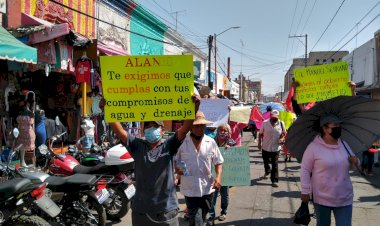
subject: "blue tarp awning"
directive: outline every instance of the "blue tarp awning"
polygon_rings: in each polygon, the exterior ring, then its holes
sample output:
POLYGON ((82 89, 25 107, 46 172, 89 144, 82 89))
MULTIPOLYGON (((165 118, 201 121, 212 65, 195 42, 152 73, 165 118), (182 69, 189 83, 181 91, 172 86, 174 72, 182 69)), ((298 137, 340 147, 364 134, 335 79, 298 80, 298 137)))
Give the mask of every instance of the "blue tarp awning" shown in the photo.
POLYGON ((20 41, 18 40, 13 36, 5 29, 1 26, 0 27, 0 59, 2 60, 6 60, 19 62, 24 63, 31 63, 36 64, 37 62, 37 49, 26 45, 20 41))

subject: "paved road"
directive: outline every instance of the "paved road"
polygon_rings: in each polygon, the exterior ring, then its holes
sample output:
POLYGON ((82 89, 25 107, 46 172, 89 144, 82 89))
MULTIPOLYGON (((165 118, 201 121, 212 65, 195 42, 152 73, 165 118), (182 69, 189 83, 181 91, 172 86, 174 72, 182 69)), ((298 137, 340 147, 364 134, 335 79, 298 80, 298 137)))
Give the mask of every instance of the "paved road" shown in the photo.
MULTIPOLYGON (((226 221, 222 222, 216 221, 216 225, 227 226, 287 226, 293 225, 292 218, 300 204, 300 182, 299 175, 300 165, 293 160, 292 162, 284 162, 282 156, 280 157, 279 170, 280 181, 278 189, 271 187, 270 179, 261 179, 264 173, 263 165, 260 153, 249 132, 244 132, 243 144, 248 145, 250 150, 251 174, 251 186, 235 187, 230 190, 230 202, 228 214, 226 221)), ((374 167, 374 176, 368 178, 364 178, 353 171, 352 178, 355 192, 353 214, 353 226, 380 226, 380 168, 374 167)), ((131 226, 131 218, 130 213, 119 222, 110 222, 106 225, 116 225, 131 226)), ((183 196, 178 192, 180 207, 182 210, 185 208, 183 196)), ((182 213, 179 216, 181 226, 187 226, 182 213)), ((309 225, 315 226, 316 223, 314 218, 309 225)), ((313 208, 310 204, 310 211, 313 212, 313 208)), ((219 206, 216 211, 220 212, 219 206)))

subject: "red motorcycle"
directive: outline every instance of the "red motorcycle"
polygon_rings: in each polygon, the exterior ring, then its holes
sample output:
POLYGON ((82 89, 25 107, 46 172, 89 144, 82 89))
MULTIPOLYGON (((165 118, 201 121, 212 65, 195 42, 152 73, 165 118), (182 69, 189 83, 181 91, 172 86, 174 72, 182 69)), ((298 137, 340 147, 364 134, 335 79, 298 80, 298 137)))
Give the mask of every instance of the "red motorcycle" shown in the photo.
POLYGON ((49 148, 45 145, 43 145, 38 148, 39 154, 45 158, 45 162, 44 169, 50 173, 55 175, 68 176, 79 173, 84 174, 99 174, 104 177, 109 176, 110 180, 107 185, 107 189, 110 194, 110 198, 112 201, 104 204, 108 219, 113 220, 117 220, 125 216, 128 212, 130 208, 130 202, 135 193, 135 188, 133 184, 133 176, 134 160, 124 146, 115 146, 107 151, 104 158, 104 162, 101 162, 94 166, 87 166, 81 165, 77 159, 71 155, 65 154, 55 154, 52 147, 55 141, 66 133, 61 133, 63 134, 56 135, 49 139, 50 143, 49 148))

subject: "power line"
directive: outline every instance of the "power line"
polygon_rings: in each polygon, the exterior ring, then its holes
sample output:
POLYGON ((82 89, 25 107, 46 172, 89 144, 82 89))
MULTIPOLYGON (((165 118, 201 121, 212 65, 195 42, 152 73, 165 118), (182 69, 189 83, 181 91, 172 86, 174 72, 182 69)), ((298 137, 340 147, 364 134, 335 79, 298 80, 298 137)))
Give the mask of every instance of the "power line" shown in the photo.
MULTIPOLYGON (((345 38, 355 29, 356 25, 352 27, 352 29, 343 36, 342 39, 339 40, 330 50, 330 51, 335 48, 338 44, 344 40, 344 38, 345 38)), ((362 20, 366 18, 380 3, 380 1, 378 2, 365 14, 357 24, 362 22, 362 20)))
POLYGON ((338 13, 346 0, 343 0, 340 5, 339 7, 332 18, 327 26, 319 38, 315 44, 311 49, 310 52, 311 52, 321 39, 331 24, 338 13))
POLYGON ((301 31, 302 34, 307 25, 314 9, 316 4, 317 0, 314 0, 314 3, 307 19, 301 31))
POLYGON ((345 46, 350 42, 359 34, 366 28, 374 21, 380 16, 380 14, 377 15, 366 25, 358 32, 350 39, 341 47, 330 56, 327 60, 331 59, 336 53, 337 53, 345 46))
MULTIPOLYGON (((291 34, 294 21, 294 20, 296 13, 298 5, 298 0, 297 0, 295 8, 293 15, 291 24, 289 32, 288 36, 289 35, 291 34)), ((287 43, 286 47, 285 58, 289 57, 288 56, 289 39, 290 38, 287 38, 287 43)), ((292 45, 294 45, 294 41, 293 39, 292 45)), ((291 52, 290 55, 291 57, 291 52)))
POLYGON ((49 0, 52 2, 63 7, 78 13, 82 15, 86 16, 92 19, 105 23, 109 25, 120 29, 142 37, 155 41, 171 45, 179 47, 181 47, 181 46, 174 43, 168 42, 141 34, 116 25, 108 22, 104 20, 98 18, 82 12, 66 5, 55 0, 49 0))

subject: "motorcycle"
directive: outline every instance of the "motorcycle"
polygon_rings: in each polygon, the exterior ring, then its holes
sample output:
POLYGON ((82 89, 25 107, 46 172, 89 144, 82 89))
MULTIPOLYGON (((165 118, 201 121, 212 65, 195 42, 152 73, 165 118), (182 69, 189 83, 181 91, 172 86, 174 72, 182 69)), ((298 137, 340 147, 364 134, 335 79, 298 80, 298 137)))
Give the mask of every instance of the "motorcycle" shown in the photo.
MULTIPOLYGON (((21 146, 13 149, 9 157, 8 166, 1 165, 1 172, 8 178, 27 178, 35 183, 39 183, 43 182, 48 184, 44 189, 45 194, 47 198, 51 199, 58 204, 61 212, 58 216, 43 216, 46 214, 40 213, 38 214, 42 216, 49 222, 53 222, 63 225, 96 225, 101 226, 105 225, 106 217, 105 211, 101 203, 105 201, 110 196, 105 188, 107 183, 93 175, 82 174, 78 174, 68 177, 62 177, 52 176, 34 168, 29 167, 17 169, 18 168, 10 166, 10 162, 13 157, 18 151, 21 146)), ((15 129, 14 135, 17 139, 17 129, 15 129)))
POLYGON ((130 203, 135 193, 135 188, 133 182, 133 175, 134 161, 127 150, 118 148, 108 150, 105 154, 103 161, 94 166, 87 166, 81 165, 77 159, 71 155, 67 154, 60 154, 56 155, 53 151, 53 144, 62 134, 58 134, 49 139, 50 143, 49 148, 45 145, 38 148, 39 153, 46 158, 44 167, 49 172, 55 175, 67 176, 79 173, 82 174, 97 174, 113 176, 112 180, 110 180, 107 189, 110 195, 111 202, 105 202, 104 205, 108 219, 113 220, 118 220, 126 215, 130 208, 130 203))
POLYGON ((0 206, 0 224, 4 226, 22 225, 35 226, 49 226, 50 224, 42 218, 38 216, 41 212, 50 217, 56 217, 61 211, 59 207, 47 196, 45 194, 47 183, 32 183, 31 179, 23 178, 15 178, 9 180, 8 175, 4 171, 4 167, 10 168, 9 164, 13 156, 10 155, 7 166, 1 165, 0 178, 2 179, 2 183, 0 183, 0 206))

